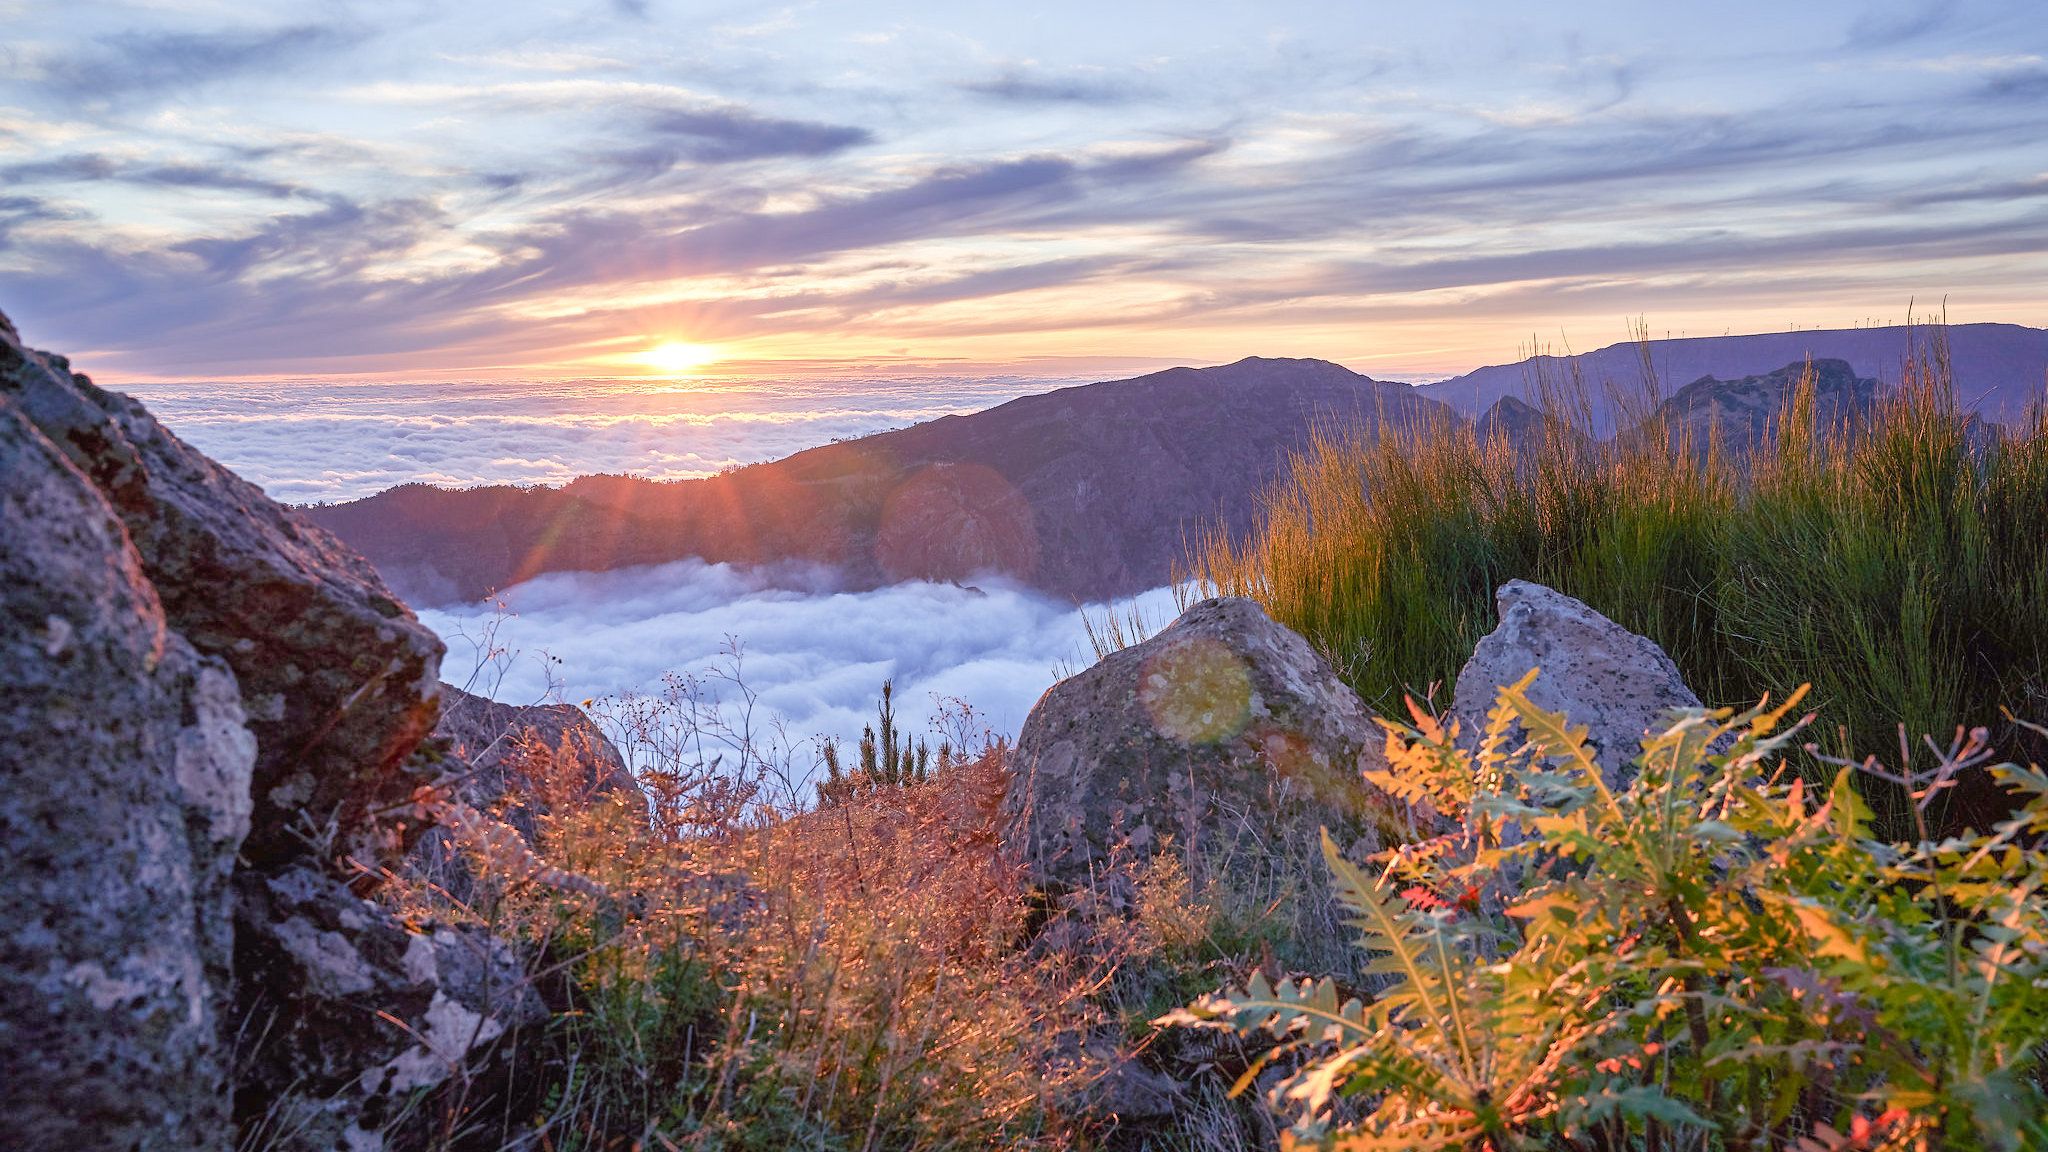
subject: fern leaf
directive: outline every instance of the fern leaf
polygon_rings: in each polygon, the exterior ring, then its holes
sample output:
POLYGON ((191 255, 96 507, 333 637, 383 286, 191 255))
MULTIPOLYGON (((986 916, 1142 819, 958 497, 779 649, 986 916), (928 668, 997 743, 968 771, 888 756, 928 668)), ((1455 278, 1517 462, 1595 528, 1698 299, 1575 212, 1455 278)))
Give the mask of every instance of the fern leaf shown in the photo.
POLYGON ((1622 815, 1616 796, 1607 785, 1602 773, 1587 745, 1589 730, 1586 725, 1572 725, 1563 714, 1541 708, 1527 698, 1526 688, 1533 678, 1525 677, 1523 681, 1500 689, 1500 702, 1509 706, 1545 756, 1566 766, 1570 773, 1592 790, 1607 813, 1619 820, 1622 815))
POLYGON ((1422 1023, 1459 1052, 1461 1068, 1470 1069, 1472 1054, 1460 1021, 1446 1031, 1446 1011, 1438 994, 1455 999, 1457 991, 1448 952, 1440 947, 1434 950, 1398 907, 1341 854, 1326 830, 1321 832, 1325 859, 1332 871, 1338 899, 1357 915, 1349 922, 1363 933, 1361 944, 1368 949, 1386 954, 1367 971, 1399 977, 1402 982, 1382 994, 1382 1000, 1392 1006, 1411 999, 1417 1006, 1422 1023))
POLYGON ((1227 991, 1201 999, 1187 1008, 1169 1012, 1153 1022, 1158 1025, 1221 1024, 1244 1034, 1261 1028, 1282 1036, 1304 1029, 1313 1037, 1342 1044, 1354 1043, 1371 1035, 1363 1003, 1355 998, 1340 1000, 1333 980, 1269 983, 1262 974, 1255 972, 1242 992, 1227 991))

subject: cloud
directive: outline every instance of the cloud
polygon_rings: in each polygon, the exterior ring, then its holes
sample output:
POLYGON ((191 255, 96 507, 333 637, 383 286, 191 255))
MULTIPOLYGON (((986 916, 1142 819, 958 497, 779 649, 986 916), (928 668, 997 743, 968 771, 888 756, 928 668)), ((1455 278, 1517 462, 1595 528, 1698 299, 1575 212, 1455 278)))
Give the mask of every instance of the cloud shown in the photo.
MULTIPOLYGON (((709 475, 731 466, 781 457, 819 444, 983 408, 1060 382, 1054 380, 919 378, 816 381, 719 381, 687 388, 640 381, 580 381, 495 383, 175 384, 131 386, 127 389, 179 436, 286 503, 339 502, 414 481, 453 486, 506 483, 559 485, 581 475, 604 473, 676 479, 709 475)), ((0 230, 5 226, 7 202, 0 199, 0 230)))
POLYGON ((11 247, 11 237, 14 230, 24 225, 44 221, 62 219, 66 214, 37 198, 15 195, 0 195, 0 253, 6 252, 11 247))
POLYGON ((199 258, 208 277, 235 279, 270 260, 317 250, 337 270, 344 270, 420 234, 437 215, 432 205, 416 201, 386 201, 366 206, 337 195, 328 195, 319 211, 273 217, 253 232, 238 237, 193 239, 173 246, 171 251, 199 258))
POLYGON ((1082 204, 1091 191, 1110 186, 1142 203, 1143 185, 1166 177, 1225 146, 1221 142, 1197 141, 1095 157, 1038 154, 987 162, 937 165, 904 182, 863 192, 818 198, 803 210, 735 212, 707 218, 705 211, 649 212, 580 210, 551 219, 506 244, 532 254, 491 274, 538 290, 615 278, 622 274, 617 252, 631 250, 636 266, 661 279, 684 267, 698 275, 751 271, 770 266, 811 261, 855 250, 879 250, 898 243, 974 236, 1024 227, 1057 227, 1053 208, 1082 204))
MULTIPOLYGON (((1170 22, 1014 26, 963 9, 902 24, 877 43, 865 18, 807 5, 799 34, 725 36, 713 12, 683 37, 677 5, 508 6, 488 27, 434 6, 370 35, 336 17, 288 16, 269 28, 148 31, 154 22, 201 19, 187 5, 67 9, 47 38, 10 47, 25 68, 0 70, 0 186, 40 203, 0 216, 0 300, 45 341, 139 371, 236 374, 544 364, 603 354, 680 316, 694 333, 835 360, 895 348, 989 360, 994 335, 1057 333, 1060 353, 1201 357, 1248 351, 1344 351, 1388 338, 1382 306, 1449 327, 1469 308, 1515 295, 1543 259, 1576 291, 1689 278, 1707 308, 1749 291, 1748 322, 1813 307, 1793 291, 1834 271, 1886 299, 1942 290, 2022 308, 2014 260, 1983 256, 1985 228, 2008 227, 2022 254, 2035 236, 2034 160, 2012 143, 2048 132, 2040 66, 2012 46, 2028 12, 1977 10, 1946 24, 1933 6, 1888 9, 1825 67, 1792 67, 1802 50, 1701 33, 1581 27, 1446 48, 1442 21, 1376 27, 1367 39, 1289 34, 1286 6, 1258 17, 1197 6, 1170 22), (1857 250, 1776 243, 1782 234, 1877 239, 1904 231, 1914 252, 1881 280, 1857 250), (239 76, 232 104, 186 90, 239 76), (145 112, 122 92, 178 96, 145 112), (1392 293, 1438 289, 1433 311, 1392 293)), ((1838 9, 1807 30, 1823 37, 1852 23, 1838 9)), ((1332 30, 1357 16, 1318 12, 1332 30)))
POLYGON ((1148 95, 1150 90, 1132 83, 1126 79, 1091 73, 1055 75, 1012 69, 990 78, 959 83, 962 90, 997 101, 1022 104, 1077 104, 1103 106, 1124 104, 1148 95))
POLYGON ((1945 0, 1920 0, 1914 4, 1893 6, 1890 10, 1863 13, 1850 25, 1846 46, 1853 49, 1870 49, 1889 48, 1922 40, 1954 23, 1956 16, 1954 6, 1945 0))
MULTIPOLYGON (((996 735, 1014 737, 1029 710, 1060 670, 1085 667, 1094 661, 1080 609, 998 581, 972 587, 914 582, 861 592, 838 591, 831 571, 811 568, 747 569, 690 561, 611 572, 548 574, 504 594, 513 615, 498 624, 495 641, 519 652, 502 679, 487 669, 480 687, 501 700, 530 704, 548 694, 552 677, 560 679, 559 696, 571 702, 628 691, 659 692, 664 674, 687 675, 725 667, 728 644, 740 645, 742 678, 757 698, 755 723, 779 718, 794 744, 822 734, 852 743, 870 722, 883 679, 893 679, 899 713, 914 733, 939 701, 955 697, 973 705, 996 735)), ((488 607, 476 606, 455 611, 424 611, 421 618, 450 642, 443 677, 461 684, 478 664, 472 639, 482 636, 493 615, 488 607)), ((1129 604, 1156 628, 1175 615, 1171 589, 1144 593, 1129 604)))
POLYGON ((300 192, 296 185, 255 177, 237 169, 199 163, 138 163, 118 161, 105 155, 88 153, 62 156, 38 161, 0 166, 0 181, 8 184, 119 182, 135 185, 252 192, 275 198, 288 198, 300 192))
POLYGON ((2043 102, 2048 102, 2048 68, 2037 64, 2031 67, 2011 70, 1986 82, 1980 90, 1981 97, 1996 102, 2011 102, 2039 108, 2043 102))
POLYGON ((646 129, 654 138, 646 144, 611 154, 613 162, 623 168, 648 175, 662 174, 683 161, 710 164, 732 163, 782 157, 823 157, 873 141, 873 134, 862 127, 769 117, 739 107, 716 107, 682 111, 663 110, 652 117, 646 129))
POLYGON ((122 32, 98 38, 92 46, 45 63, 42 81, 62 94, 85 99, 147 94, 188 89, 243 74, 278 71, 307 60, 320 58, 363 41, 364 33, 334 25, 304 24, 272 29, 201 32, 122 32))

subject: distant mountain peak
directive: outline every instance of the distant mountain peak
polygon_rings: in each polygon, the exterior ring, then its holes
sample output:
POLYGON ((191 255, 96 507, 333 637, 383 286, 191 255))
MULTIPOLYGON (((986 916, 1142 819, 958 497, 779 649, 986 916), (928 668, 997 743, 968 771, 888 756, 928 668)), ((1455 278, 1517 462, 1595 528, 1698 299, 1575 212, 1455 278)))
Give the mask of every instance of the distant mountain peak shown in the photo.
POLYGON ((1168 582, 1190 535, 1215 525, 1235 534, 1249 531, 1258 495, 1317 427, 1337 422, 1455 416, 1405 385, 1375 381, 1327 360, 1251 356, 1229 365, 1173 368, 1134 378, 1075 386, 1010 401, 990 409, 819 447, 716 477, 659 484, 631 479, 579 480, 560 489, 443 491, 412 487, 308 513, 361 550, 415 603, 469 600, 547 571, 612 568, 690 558, 753 564, 794 560, 832 565, 854 586, 910 579, 962 580, 992 571, 1062 597, 1088 600, 1130 594, 1168 582))
POLYGON ((1924 326, 1821 330, 1621 342, 1584 354, 1535 356, 1510 364, 1488 366, 1448 380, 1417 386, 1418 391, 1476 419, 1505 395, 1526 399, 1537 394, 1539 379, 1584 381, 1598 436, 1612 435, 1619 411, 1609 395, 1614 389, 1629 397, 1644 389, 1643 368, 1645 353, 1659 383, 1712 379, 1728 383, 1766 375, 1807 362, 1840 361, 1855 378, 1896 383, 1908 357, 1924 351, 1935 335, 1945 339, 1961 402, 1987 421, 2016 422, 2048 378, 2048 329, 1998 323, 1953 325, 1931 330, 1924 326))

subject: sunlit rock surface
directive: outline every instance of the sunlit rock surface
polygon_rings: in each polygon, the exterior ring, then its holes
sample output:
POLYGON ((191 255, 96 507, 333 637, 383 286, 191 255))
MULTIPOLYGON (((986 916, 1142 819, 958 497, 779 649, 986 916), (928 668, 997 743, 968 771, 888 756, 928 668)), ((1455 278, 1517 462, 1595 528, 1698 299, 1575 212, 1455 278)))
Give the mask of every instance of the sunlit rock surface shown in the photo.
POLYGON ((1224 598, 1200 601, 1152 639, 1117 652, 1049 690, 1025 721, 1015 752, 1015 774, 1004 801, 1007 845, 1020 854, 1038 882, 1072 888, 1106 873, 1117 859, 1150 856, 1170 836, 1179 849, 1213 860, 1279 855, 1317 860, 1317 828, 1328 825, 1344 844, 1372 848, 1406 819, 1391 800, 1362 781, 1363 768, 1384 768, 1384 736, 1358 698, 1304 639, 1275 622, 1250 599, 1224 598))
POLYGON ((1536 583, 1514 579, 1497 590, 1498 627, 1481 641, 1456 681, 1453 710, 1468 741, 1476 741, 1500 687, 1516 683, 1533 668, 1541 671, 1528 693, 1531 702, 1547 710, 1563 712, 1574 724, 1585 724, 1601 768, 1610 785, 1625 783, 1645 732, 1666 728, 1674 709, 1702 706, 1667 654, 1653 641, 1628 631, 1579 600, 1536 583))
POLYGON ((10 672, 0 711, 0 827, 10 862, 0 874, 0 1148, 376 1149, 381 1126, 421 1092, 466 1071, 474 1050, 537 1013, 516 957, 484 936, 433 925, 402 926, 347 885, 395 862, 424 819, 419 793, 434 765, 412 753, 435 721, 441 644, 348 548, 168 434, 138 405, 71 373, 64 357, 28 350, 0 316, 0 648, 10 672))
POLYGON ((421 781, 404 771, 404 758, 433 725, 442 642, 384 587, 373 569, 345 545, 169 434, 136 402, 72 374, 64 357, 25 350, 10 328, 0 335, 0 391, 92 482, 125 526, 172 629, 234 670, 258 749, 253 795, 255 816, 244 852, 256 864, 280 863, 302 856, 352 856, 368 864, 395 857, 397 844, 379 813, 404 800, 421 781))

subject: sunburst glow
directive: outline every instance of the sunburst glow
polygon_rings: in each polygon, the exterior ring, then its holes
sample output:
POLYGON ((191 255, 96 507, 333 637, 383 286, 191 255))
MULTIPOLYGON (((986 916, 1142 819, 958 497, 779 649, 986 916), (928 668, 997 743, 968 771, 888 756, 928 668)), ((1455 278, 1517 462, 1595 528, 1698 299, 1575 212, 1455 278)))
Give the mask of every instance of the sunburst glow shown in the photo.
POLYGON ((662 372, 687 373, 717 362, 722 357, 715 346, 681 341, 663 341, 637 356, 639 362, 662 372))

